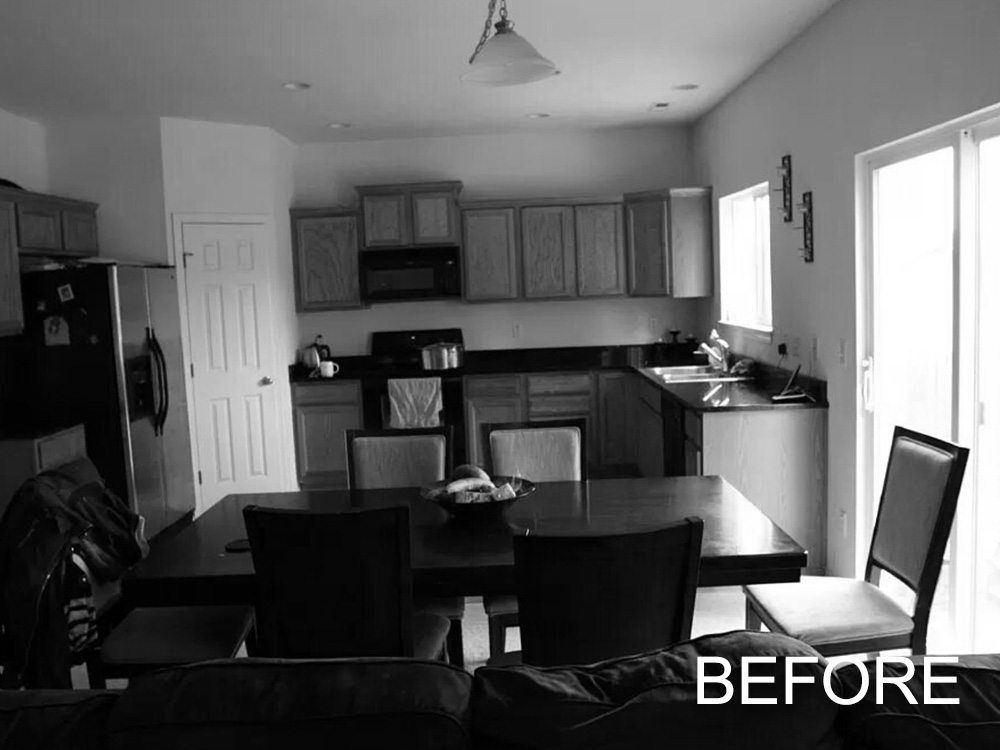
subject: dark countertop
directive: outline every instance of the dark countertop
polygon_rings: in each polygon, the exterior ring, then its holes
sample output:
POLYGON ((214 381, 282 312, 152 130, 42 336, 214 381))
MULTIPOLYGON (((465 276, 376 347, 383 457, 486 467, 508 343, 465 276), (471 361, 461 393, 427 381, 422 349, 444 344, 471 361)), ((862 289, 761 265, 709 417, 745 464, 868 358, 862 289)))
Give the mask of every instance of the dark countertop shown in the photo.
POLYGON ((632 370, 656 385, 686 408, 700 412, 804 409, 827 408, 826 382, 801 375, 796 382, 814 396, 816 400, 773 402, 770 397, 782 390, 791 372, 758 363, 754 381, 726 383, 665 383, 646 368, 673 365, 704 364, 707 359, 692 352, 690 344, 659 344, 642 345, 466 351, 462 368, 439 371, 425 371, 417 367, 387 367, 372 356, 334 357, 341 368, 335 379, 309 378, 297 364, 289 368, 290 382, 299 385, 320 385, 341 380, 378 379, 439 376, 448 379, 472 375, 495 375, 592 370, 632 370))
POLYGON ((829 408, 825 396, 825 382, 799 376, 797 383, 813 395, 816 401, 803 400, 775 402, 771 400, 771 395, 780 393, 790 373, 778 370, 774 377, 770 368, 764 370, 754 380, 735 382, 714 382, 666 383, 647 368, 635 368, 636 372, 644 377, 686 408, 698 412, 752 411, 829 408))

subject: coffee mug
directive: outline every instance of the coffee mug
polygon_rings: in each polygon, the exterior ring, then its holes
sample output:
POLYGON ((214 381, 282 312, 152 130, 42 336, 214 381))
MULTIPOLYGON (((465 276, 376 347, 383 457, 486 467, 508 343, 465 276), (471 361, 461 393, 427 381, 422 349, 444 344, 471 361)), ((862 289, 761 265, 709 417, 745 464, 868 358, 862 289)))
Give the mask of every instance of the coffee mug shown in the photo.
POLYGON ((332 378, 339 372, 340 368, 338 364, 332 361, 321 361, 319 367, 321 377, 328 378, 332 378))

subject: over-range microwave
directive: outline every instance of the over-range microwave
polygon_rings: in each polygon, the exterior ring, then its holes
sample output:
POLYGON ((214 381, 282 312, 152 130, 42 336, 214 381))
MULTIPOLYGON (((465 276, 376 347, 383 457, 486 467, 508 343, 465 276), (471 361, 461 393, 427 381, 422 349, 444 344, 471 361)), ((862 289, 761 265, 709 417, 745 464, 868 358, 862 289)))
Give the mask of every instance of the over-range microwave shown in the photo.
POLYGON ((386 250, 368 250, 360 252, 360 273, 362 297, 365 302, 378 302, 425 299, 458 298, 461 294, 461 279, 458 247, 451 246, 443 247, 434 246, 386 250))

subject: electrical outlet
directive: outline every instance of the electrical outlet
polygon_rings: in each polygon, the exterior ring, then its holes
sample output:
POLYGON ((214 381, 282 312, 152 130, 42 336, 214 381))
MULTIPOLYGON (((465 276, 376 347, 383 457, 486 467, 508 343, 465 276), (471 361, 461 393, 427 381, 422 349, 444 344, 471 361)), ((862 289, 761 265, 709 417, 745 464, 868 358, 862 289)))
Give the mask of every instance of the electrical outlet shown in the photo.
POLYGON ((846 540, 848 536, 848 527, 847 510, 840 509, 838 516, 838 524, 842 538, 846 540))
POLYGON ((838 361, 841 366, 846 366, 847 362, 847 344, 846 339, 840 337, 839 341, 838 356, 838 361))
POLYGON ((521 325, 518 323, 514 323, 512 326, 512 339, 516 339, 520 338, 521 332, 521 325))
POLYGON ((655 336, 659 335, 660 331, 659 324, 659 318, 651 313, 648 317, 648 327, 650 332, 655 336))
POLYGON ((790 339, 789 346, 789 353, 792 357, 797 359, 801 357, 801 352, 800 348, 801 340, 799 336, 794 336, 790 339))
POLYGON ((819 350, 818 337, 811 337, 810 346, 810 372, 813 373, 818 365, 819 359, 819 350))

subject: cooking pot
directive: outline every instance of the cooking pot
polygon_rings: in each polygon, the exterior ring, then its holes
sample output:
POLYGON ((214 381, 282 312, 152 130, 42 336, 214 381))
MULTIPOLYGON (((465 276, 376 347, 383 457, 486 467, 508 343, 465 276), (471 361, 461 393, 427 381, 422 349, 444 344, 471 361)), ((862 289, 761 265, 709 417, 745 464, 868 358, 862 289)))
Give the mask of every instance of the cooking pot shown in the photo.
POLYGON ((462 366, 464 361, 464 348, 462 344, 452 343, 437 343, 421 347, 421 362, 424 370, 441 370, 458 368, 462 366))
POLYGON ((331 352, 328 346, 322 343, 323 340, 321 335, 317 335, 313 343, 299 351, 299 362, 306 368, 310 370, 318 370, 321 361, 331 359, 331 352))

